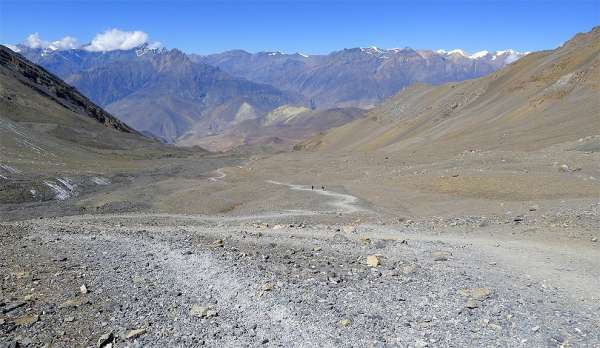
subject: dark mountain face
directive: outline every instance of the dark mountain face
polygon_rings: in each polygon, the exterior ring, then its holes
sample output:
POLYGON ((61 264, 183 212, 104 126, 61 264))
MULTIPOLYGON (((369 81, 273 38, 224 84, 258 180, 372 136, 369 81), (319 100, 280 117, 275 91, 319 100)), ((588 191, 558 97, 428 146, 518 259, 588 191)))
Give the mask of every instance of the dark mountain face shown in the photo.
POLYGON ((523 55, 512 51, 491 53, 481 52, 473 56, 467 56, 462 51, 440 52, 408 49, 392 49, 386 50, 372 47, 346 49, 326 55, 309 56, 298 54, 283 54, 276 52, 264 52, 253 54, 237 50, 206 56, 191 56, 192 60, 216 66, 236 76, 241 76, 253 81, 270 84, 281 89, 299 92, 314 103, 319 108, 342 106, 370 107, 410 85, 419 82, 437 84, 480 77, 498 69, 523 55))
POLYGON ((31 89, 61 105, 67 109, 77 114, 84 115, 108 127, 124 132, 139 134, 130 127, 102 109, 88 99, 71 86, 65 83, 57 77, 44 69, 30 62, 8 48, 0 45, 0 65, 2 74, 18 81, 31 89))
POLYGON ((90 52, 82 50, 54 51, 45 52, 39 49, 23 49, 22 52, 49 69, 54 71, 93 100, 138 130, 151 133, 167 141, 174 141, 186 132, 194 131, 201 135, 219 132, 242 118, 256 118, 279 106, 286 104, 301 104, 305 101, 300 95, 290 92, 283 92, 271 86, 248 81, 242 78, 234 77, 218 68, 190 60, 187 55, 177 50, 151 49, 141 47, 130 51, 90 52))

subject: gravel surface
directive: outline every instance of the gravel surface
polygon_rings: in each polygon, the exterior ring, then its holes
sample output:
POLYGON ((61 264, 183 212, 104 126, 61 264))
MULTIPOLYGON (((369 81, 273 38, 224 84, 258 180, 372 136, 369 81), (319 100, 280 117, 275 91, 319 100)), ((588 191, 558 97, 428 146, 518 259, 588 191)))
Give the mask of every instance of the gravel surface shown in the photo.
MULTIPOLYGON (((2 344, 57 347, 72 346, 372 346, 376 347, 477 346, 599 346, 600 276, 598 243, 589 240, 580 245, 514 238, 543 222, 537 221, 504 221, 487 217, 492 223, 482 228, 481 217, 464 217, 453 222, 436 219, 390 225, 346 214, 295 211, 251 216, 230 217, 135 213, 118 215, 90 215, 0 223, 0 274, 3 280, 0 296, 0 331, 2 344)), ((347 195, 332 194, 320 196, 342 202, 353 204, 347 195)), ((585 227, 597 227, 593 213, 585 227)))

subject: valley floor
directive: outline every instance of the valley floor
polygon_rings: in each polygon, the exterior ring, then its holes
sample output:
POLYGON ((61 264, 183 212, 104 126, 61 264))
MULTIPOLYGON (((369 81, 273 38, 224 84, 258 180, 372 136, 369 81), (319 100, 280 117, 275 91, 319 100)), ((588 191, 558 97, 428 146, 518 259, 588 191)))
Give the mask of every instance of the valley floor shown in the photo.
POLYGON ((450 160, 421 159, 417 161, 389 156, 328 156, 296 153, 251 159, 216 169, 208 165, 204 171, 183 170, 184 175, 140 176, 128 184, 76 196, 65 216, 43 204, 26 208, 0 223, 0 342, 34 346, 255 346, 389 346, 412 347, 439 346, 600 346, 600 209, 597 152, 572 152, 573 144, 566 144, 561 152, 554 149, 525 153, 469 153, 450 160))
MULTIPOLYGON (((368 222, 371 212, 347 195, 308 189, 312 195, 322 198, 330 210, 297 210, 245 216, 212 216, 140 213, 46 218, 1 224, 2 296, 1 330, 4 338, 35 346, 90 346, 102 341, 139 346, 255 346, 261 344, 269 346, 592 346, 599 345, 600 254, 597 243, 578 241, 562 243, 534 238, 539 225, 536 221, 476 219, 404 221, 392 225, 368 222)), ((598 232, 598 204, 577 215, 581 224, 589 224, 598 232)))

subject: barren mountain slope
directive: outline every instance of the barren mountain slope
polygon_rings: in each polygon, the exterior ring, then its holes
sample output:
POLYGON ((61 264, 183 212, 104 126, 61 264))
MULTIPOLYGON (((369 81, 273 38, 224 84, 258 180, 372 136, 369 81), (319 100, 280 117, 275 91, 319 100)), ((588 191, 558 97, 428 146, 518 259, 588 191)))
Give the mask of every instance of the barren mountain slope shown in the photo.
POLYGON ((557 49, 528 55, 505 68, 485 77, 460 83, 452 83, 437 87, 421 85, 415 85, 400 93, 369 113, 368 117, 333 130, 326 135, 313 138, 303 144, 303 148, 314 148, 331 151, 346 150, 369 150, 433 152, 442 155, 472 149, 512 149, 529 150, 600 133, 600 28, 596 28, 590 32, 578 35, 557 49))
MULTIPOLYGON (((143 136, 84 97, 75 89, 48 72, 5 47, 0 45, 0 204, 40 201, 55 199, 63 200, 88 188, 106 186, 112 181, 108 178, 115 173, 136 169, 148 170, 172 162, 163 158, 190 156, 190 151, 167 146, 143 136)), ((207 152, 197 147, 194 152, 201 156, 207 152)))
POLYGON ((243 120, 231 126, 222 133, 211 136, 200 137, 192 132, 184 135, 178 144, 186 146, 197 145, 210 150, 219 151, 229 150, 241 146, 266 147, 271 150, 290 150, 294 145, 314 135, 345 124, 364 116, 365 111, 357 108, 339 108, 320 110, 311 110, 305 107, 297 107, 285 105, 272 111, 260 118, 243 120))

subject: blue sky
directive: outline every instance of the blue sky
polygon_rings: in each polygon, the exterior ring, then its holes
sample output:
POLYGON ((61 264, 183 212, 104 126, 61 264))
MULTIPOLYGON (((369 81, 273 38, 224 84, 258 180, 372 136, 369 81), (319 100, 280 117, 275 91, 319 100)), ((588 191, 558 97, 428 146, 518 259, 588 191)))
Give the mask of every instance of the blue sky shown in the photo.
POLYGON ((36 32, 45 40, 57 40, 67 35, 75 37, 82 43, 90 42, 97 33, 113 28, 129 31, 138 30, 148 33, 150 40, 162 42, 167 48, 179 48, 186 52, 204 54, 239 48, 253 52, 279 50, 285 52, 324 53, 343 48, 375 45, 382 48, 403 47, 438 49, 460 48, 472 53, 483 49, 496 50, 511 48, 521 51, 531 51, 554 48, 578 32, 587 31, 600 23, 600 0, 544 1, 360 1, 356 0, 338 1, 158 1, 154 0, 108 1, 81 0, 77 1, 14 1, 0 0, 0 43, 19 43, 29 34, 36 32))

